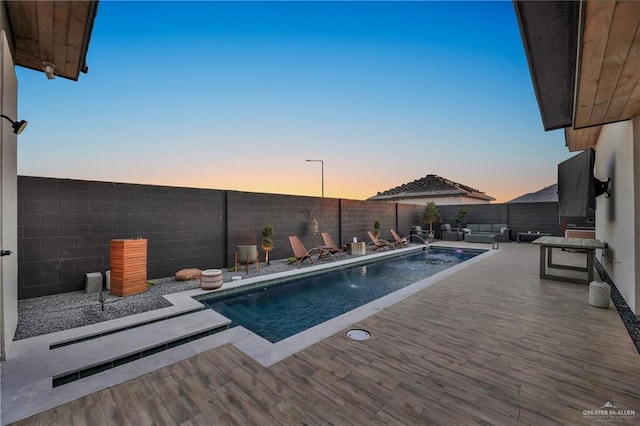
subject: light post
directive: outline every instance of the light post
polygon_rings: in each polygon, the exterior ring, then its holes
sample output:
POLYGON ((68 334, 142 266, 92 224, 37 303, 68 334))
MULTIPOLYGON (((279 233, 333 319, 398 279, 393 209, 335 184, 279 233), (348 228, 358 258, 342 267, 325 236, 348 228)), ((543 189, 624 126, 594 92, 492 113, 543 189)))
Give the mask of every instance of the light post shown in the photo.
POLYGON ((315 160, 307 159, 306 162, 319 162, 321 163, 322 181, 322 198, 324 198, 324 161, 322 160, 315 160))

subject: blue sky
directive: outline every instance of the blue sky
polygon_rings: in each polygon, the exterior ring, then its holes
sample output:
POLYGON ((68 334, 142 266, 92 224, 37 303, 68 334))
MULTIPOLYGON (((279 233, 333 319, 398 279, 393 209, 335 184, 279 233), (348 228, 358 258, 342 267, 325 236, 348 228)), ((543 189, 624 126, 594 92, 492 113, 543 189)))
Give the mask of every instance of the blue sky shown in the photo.
POLYGON ((557 164, 570 156, 560 131, 544 132, 534 95, 512 2, 136 2, 100 1, 87 60, 89 71, 74 82, 59 78, 50 81, 41 73, 18 67, 20 119, 28 119, 30 127, 19 137, 18 172, 23 175, 320 196, 320 165, 303 161, 309 158, 325 161, 325 196, 360 199, 432 173, 476 188, 504 201, 556 182, 557 164))

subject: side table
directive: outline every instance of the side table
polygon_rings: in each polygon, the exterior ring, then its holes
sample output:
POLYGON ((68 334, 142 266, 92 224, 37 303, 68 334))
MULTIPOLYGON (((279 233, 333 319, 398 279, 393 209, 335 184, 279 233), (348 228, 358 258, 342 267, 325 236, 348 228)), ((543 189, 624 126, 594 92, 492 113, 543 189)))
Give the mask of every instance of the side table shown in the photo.
POLYGON ((364 242, 351 242, 347 243, 347 253, 351 255, 365 255, 366 253, 366 243, 364 242))

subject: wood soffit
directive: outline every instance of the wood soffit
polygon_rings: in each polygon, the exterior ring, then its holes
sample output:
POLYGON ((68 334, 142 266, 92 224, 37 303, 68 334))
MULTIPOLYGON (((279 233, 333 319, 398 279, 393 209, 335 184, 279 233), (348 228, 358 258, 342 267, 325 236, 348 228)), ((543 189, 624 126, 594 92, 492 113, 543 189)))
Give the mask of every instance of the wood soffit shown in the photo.
POLYGON ((77 81, 79 76, 80 72, 87 72, 86 57, 98 3, 97 1, 5 1, 12 36, 11 43, 14 49, 14 64, 39 71, 43 71, 43 61, 53 62, 56 66, 55 72, 57 76, 77 81))
MULTIPOLYGON (((630 119, 640 114, 640 1, 624 1, 589 1, 584 3, 582 35, 579 45, 579 57, 578 82, 574 110, 573 129, 583 129, 587 131, 569 131, 571 140, 576 139, 575 146, 589 147, 587 140, 595 135, 596 139, 599 131, 587 128, 630 119)), ((575 144, 570 142, 569 149, 575 144)))
POLYGON ((580 129, 565 128, 565 142, 570 152, 581 151, 590 148, 596 148, 598 138, 601 130, 601 125, 588 128, 580 129))

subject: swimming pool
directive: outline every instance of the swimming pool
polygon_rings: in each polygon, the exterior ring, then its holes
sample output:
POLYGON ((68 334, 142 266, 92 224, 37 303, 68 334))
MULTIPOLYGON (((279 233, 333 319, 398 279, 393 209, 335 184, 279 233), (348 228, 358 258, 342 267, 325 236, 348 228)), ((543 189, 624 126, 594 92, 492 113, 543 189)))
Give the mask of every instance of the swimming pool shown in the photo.
POLYGON ((480 250, 436 248, 429 248, 420 251, 373 260, 318 273, 305 274, 299 277, 261 283, 250 288, 239 288, 219 294, 214 294, 196 298, 202 303, 231 320, 231 327, 241 325, 269 341, 275 343, 344 313, 389 294, 451 267, 484 252, 480 250))

